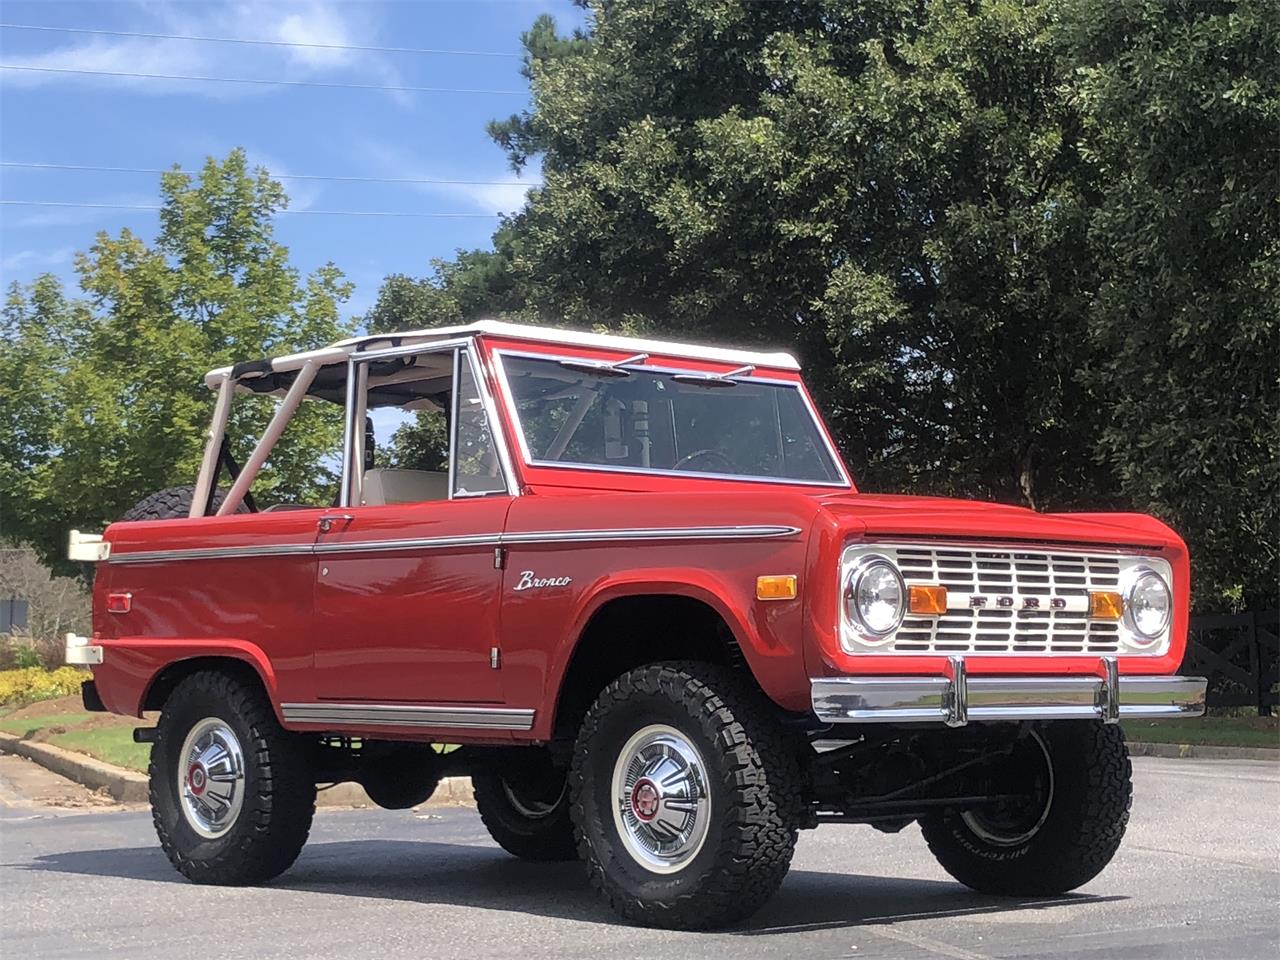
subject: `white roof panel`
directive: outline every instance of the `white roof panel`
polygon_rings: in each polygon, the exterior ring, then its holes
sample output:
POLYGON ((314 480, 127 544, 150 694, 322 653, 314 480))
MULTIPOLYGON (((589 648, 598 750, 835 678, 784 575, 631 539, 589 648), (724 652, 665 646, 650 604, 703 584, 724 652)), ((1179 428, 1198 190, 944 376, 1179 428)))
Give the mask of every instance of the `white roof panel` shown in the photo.
MULTIPOLYGON (((272 369, 277 372, 296 370, 309 360, 317 360, 323 364, 339 362, 368 344, 396 342, 403 346, 477 335, 517 339, 540 343, 642 353, 798 371, 801 367, 791 353, 754 351, 644 338, 576 331, 483 319, 469 324, 349 338, 324 348, 273 358, 271 362, 272 369)), ((231 370, 231 366, 211 370, 206 376, 206 384, 214 389, 231 370)))

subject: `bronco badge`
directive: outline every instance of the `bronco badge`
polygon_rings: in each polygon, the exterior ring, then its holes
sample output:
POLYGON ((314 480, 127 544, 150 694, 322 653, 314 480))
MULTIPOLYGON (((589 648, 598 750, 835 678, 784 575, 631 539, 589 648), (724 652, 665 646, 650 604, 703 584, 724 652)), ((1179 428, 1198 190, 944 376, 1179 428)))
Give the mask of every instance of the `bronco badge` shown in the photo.
POLYGON ((517 591, 550 587, 559 587, 568 586, 572 581, 571 577, 558 577, 540 578, 535 576, 533 571, 526 570, 521 572, 519 582, 512 588, 517 591))

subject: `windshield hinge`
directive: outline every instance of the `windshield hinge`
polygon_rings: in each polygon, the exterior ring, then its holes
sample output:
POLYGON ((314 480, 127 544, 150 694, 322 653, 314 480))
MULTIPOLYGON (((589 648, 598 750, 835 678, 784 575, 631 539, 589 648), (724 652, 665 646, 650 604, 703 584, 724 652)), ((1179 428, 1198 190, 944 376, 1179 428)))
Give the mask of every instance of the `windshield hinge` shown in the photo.
POLYGON ((709 387, 715 387, 736 386, 738 377, 749 376, 754 372, 754 365, 746 365, 722 374, 712 373, 677 373, 672 376, 672 380, 679 383, 709 387))
POLYGON ((614 361, 604 361, 585 359, 562 359, 557 361, 560 366, 572 370, 600 376, 606 376, 623 377, 630 376, 630 372, 624 368, 634 364, 639 364, 648 359, 649 354, 642 353, 614 361))

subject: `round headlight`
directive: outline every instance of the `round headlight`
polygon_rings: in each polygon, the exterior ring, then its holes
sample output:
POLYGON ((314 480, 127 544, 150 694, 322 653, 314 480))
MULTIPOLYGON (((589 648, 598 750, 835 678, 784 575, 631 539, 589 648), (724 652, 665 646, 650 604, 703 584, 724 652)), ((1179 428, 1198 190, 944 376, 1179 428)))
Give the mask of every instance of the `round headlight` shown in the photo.
POLYGON ((1140 568, 1136 573, 1125 597, 1124 617, 1131 630, 1141 638, 1151 640, 1158 638, 1168 628, 1172 614, 1172 595, 1167 583, 1159 574, 1148 568, 1140 568))
POLYGON ((903 580, 896 567, 884 557, 873 556, 863 558, 850 572, 846 581, 844 596, 845 613, 849 621, 858 632, 871 639, 883 639, 896 630, 903 618, 905 610, 906 590, 903 580))

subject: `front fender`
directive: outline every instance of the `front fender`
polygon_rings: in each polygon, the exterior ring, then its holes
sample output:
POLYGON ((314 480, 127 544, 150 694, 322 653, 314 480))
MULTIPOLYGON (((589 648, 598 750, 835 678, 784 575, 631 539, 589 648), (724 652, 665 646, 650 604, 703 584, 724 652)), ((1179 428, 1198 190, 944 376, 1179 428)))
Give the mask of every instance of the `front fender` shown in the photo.
POLYGON ((592 617, 611 601, 628 596, 661 595, 686 597, 703 603, 716 612, 726 624, 762 690, 783 709, 800 711, 809 709, 808 680, 802 657, 802 606, 799 600, 766 602, 754 599, 754 578, 746 585, 717 570, 655 568, 629 570, 601 578, 580 597, 565 637, 549 664, 545 702, 554 703, 574 654, 592 617))

